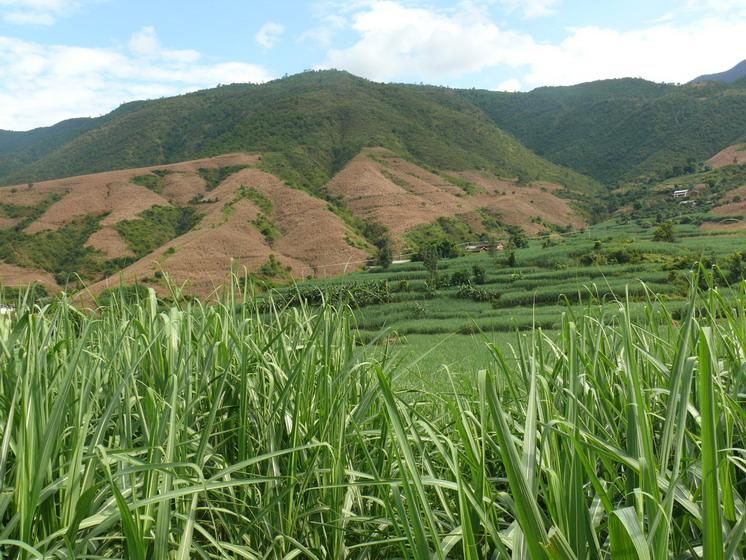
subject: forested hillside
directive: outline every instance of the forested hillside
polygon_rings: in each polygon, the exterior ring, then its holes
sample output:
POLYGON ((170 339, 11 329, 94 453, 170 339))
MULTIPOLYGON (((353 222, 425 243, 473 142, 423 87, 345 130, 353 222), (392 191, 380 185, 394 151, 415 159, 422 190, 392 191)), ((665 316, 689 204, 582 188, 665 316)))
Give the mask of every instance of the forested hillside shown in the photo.
POLYGON ((596 186, 580 173, 611 186, 644 175, 676 174, 694 162, 702 162, 746 135, 746 83, 658 84, 639 79, 605 80, 567 87, 545 87, 523 94, 396 84, 379 84, 339 71, 307 72, 260 85, 235 84, 170 98, 129 103, 100 118, 69 120, 50 127, 27 132, 0 131, 0 184, 18 183, 107 170, 175 162, 239 151, 265 154, 265 166, 291 183, 316 193, 364 147, 384 147, 428 167, 456 170, 480 169, 525 182, 540 179, 560 183, 577 192, 592 192, 596 186))
POLYGON ((503 93, 475 90, 462 90, 462 96, 484 110, 498 126, 514 135, 527 146, 543 157, 611 185, 640 175, 665 173, 675 167, 683 168, 693 161, 704 161, 725 147, 734 143, 746 133, 746 87, 739 83, 731 85, 716 83, 679 86, 653 83, 637 79, 622 79, 601 81, 567 87, 540 88, 528 93, 503 93))
POLYGON ((114 169, 166 163, 239 151, 265 154, 265 166, 291 183, 315 192, 365 147, 384 147, 421 164, 451 170, 483 169, 505 177, 527 181, 541 179, 565 185, 572 190, 588 192, 597 188, 593 181, 543 160, 497 127, 483 112, 454 91, 378 84, 339 71, 309 72, 261 85, 246 84, 226 86, 181 96, 125 105, 107 116, 77 124, 77 133, 65 134, 64 129, 73 126, 69 123, 30 133, 5 133, 6 148, 0 150, 0 182, 7 184, 40 180, 114 169))

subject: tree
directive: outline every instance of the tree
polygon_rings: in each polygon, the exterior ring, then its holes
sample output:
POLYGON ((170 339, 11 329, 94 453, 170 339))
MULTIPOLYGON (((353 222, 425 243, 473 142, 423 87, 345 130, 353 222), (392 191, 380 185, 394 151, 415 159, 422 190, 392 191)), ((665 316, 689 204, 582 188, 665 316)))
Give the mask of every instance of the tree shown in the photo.
POLYGON ((434 286, 437 283, 439 255, 437 247, 430 245, 425 245, 420 252, 422 261, 426 270, 429 272, 431 282, 434 286))
POLYGON ((508 266, 512 268, 516 267, 517 264, 516 261, 515 251, 510 251, 508 255, 507 262, 508 266))
POLYGON ((488 244, 488 253, 491 258, 495 258, 496 254, 497 241, 495 237, 491 235, 487 235, 489 236, 486 236, 486 241, 488 244))
POLYGON ((671 221, 666 221, 661 224, 655 230, 652 238, 656 241, 671 242, 675 242, 675 236, 673 224, 671 221))
POLYGON ((726 265, 729 271, 728 279, 732 282, 738 282, 746 278, 746 252, 741 253, 737 252, 729 256, 726 261, 726 265))
POLYGON ((474 283, 478 285, 484 284, 486 281, 486 272, 483 266, 478 265, 474 265, 472 269, 474 283))
POLYGON ((393 250, 390 238, 387 236, 380 239, 376 245, 377 247, 376 263, 386 269, 393 263, 393 250))
POLYGON ((363 235, 377 248, 376 257, 376 263, 386 269, 390 266, 393 261, 393 251, 392 242, 386 227, 381 224, 375 223, 366 223, 363 229, 363 235))
POLYGON ((528 239, 524 231, 521 227, 517 226, 509 226, 508 229, 509 237, 509 241, 510 245, 516 248, 524 248, 528 246, 528 239))

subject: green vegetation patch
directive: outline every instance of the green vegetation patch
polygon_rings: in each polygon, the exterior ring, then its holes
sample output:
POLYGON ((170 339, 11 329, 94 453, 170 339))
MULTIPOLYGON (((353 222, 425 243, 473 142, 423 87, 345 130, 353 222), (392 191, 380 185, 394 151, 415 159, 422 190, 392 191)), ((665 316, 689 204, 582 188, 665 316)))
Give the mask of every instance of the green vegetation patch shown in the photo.
POLYGON ((7 218, 14 219, 36 219, 40 215, 38 206, 27 206, 3 203, 4 204, 0 204, 0 215, 7 218))
POLYGON ((199 168, 197 172, 201 178, 206 182, 206 190, 211 191, 218 187, 220 184, 230 176, 238 172, 251 166, 248 165, 235 165, 233 166, 229 166, 217 168, 199 168))
POLYGON ((5 286, 0 283, 0 304, 17 306, 19 303, 26 302, 36 302, 49 296, 48 292, 44 286, 40 284, 32 284, 28 286, 21 287, 11 286, 5 286))
POLYGON ((288 306, 317 305, 328 303, 339 305, 349 305, 359 308, 371 305, 384 304, 391 301, 391 290, 388 281, 369 280, 365 281, 345 281, 330 283, 323 286, 319 286, 309 283, 302 286, 289 287, 271 294, 263 301, 266 308, 278 304, 288 306))
POLYGON ((130 250, 139 258, 146 255, 171 240, 193 229, 202 217, 191 207, 172 207, 154 206, 138 215, 142 218, 135 220, 127 220, 117 223, 115 227, 122 237, 130 250))
POLYGON ((274 254, 270 254, 266 262, 258 269, 257 274, 258 277, 265 280, 284 281, 290 280, 292 270, 290 266, 283 266, 277 259, 274 254))
POLYGON ((264 237, 266 242, 271 246, 282 236, 281 231, 267 215, 260 212, 256 219, 251 222, 264 237))
POLYGON ((160 174, 148 174, 146 175, 141 175, 135 176, 130 179, 131 183, 145 187, 156 193, 161 193, 165 185, 164 175, 160 174))
POLYGON ((239 197, 250 200, 256 204, 264 214, 271 214, 273 207, 272 201, 265 195, 254 187, 247 187, 242 185, 239 190, 238 195, 239 197))
POLYGON ((78 276, 85 280, 95 279, 100 269, 98 253, 95 249, 85 246, 88 239, 99 227, 101 216, 88 215, 76 219, 57 230, 49 230, 30 235, 16 229, 0 231, 0 260, 23 267, 42 269, 53 274, 58 282, 63 284, 69 279, 74 280, 74 276, 78 276))
POLYGON ((473 195, 478 193, 480 189, 475 183, 466 179, 450 174, 444 173, 440 173, 441 176, 449 182, 457 186, 463 190, 465 194, 469 195, 473 195))
POLYGON ((440 245, 448 243, 453 245, 473 241, 480 238, 467 223, 457 218, 449 217, 443 217, 430 224, 421 225, 409 231, 406 235, 407 240, 415 250, 430 245, 440 245))
POLYGON ((13 229, 18 230, 23 230, 34 221, 40 217, 50 206, 61 199, 63 195, 62 193, 56 193, 47 197, 35 205, 19 205, 7 203, 0 204, 0 215, 10 219, 19 219, 19 222, 15 225, 13 229))
MULTIPOLYGON (((746 165, 734 165, 718 169, 708 170, 670 178, 662 182, 656 179, 635 182, 610 192, 607 199, 610 211, 619 211, 618 219, 641 223, 655 221, 656 225, 669 220, 681 223, 693 223, 698 224, 704 221, 720 221, 728 217, 709 214, 712 209, 725 203, 731 191, 746 185, 746 165), (685 197, 674 198, 673 193, 677 190, 689 191, 685 197)), ((738 195, 731 199, 738 203, 738 195)))

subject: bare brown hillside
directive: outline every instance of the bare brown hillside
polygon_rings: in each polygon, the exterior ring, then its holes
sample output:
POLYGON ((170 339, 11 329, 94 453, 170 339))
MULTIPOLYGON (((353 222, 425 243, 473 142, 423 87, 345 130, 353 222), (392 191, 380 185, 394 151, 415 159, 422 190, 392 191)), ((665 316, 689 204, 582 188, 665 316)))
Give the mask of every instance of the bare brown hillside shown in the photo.
MULTIPOLYGON (((11 187, 0 188, 0 230, 16 231, 24 243, 3 253, 10 262, 0 262, 0 285, 44 284, 49 290, 59 289, 54 279, 62 276, 44 258, 44 251, 31 250, 35 243, 64 243, 58 239, 45 241, 51 235, 64 236, 86 219, 88 226, 82 244, 89 269, 83 283, 94 292, 126 282, 141 281, 163 293, 168 289, 164 281, 165 273, 188 292, 205 297, 223 285, 231 268, 281 278, 336 275, 362 267, 372 249, 331 207, 328 202, 290 186, 260 168, 261 155, 233 154, 160 166, 121 170, 11 187), (148 216, 188 210, 195 219, 184 232, 167 237, 163 243, 145 245, 152 230, 161 230, 161 222, 148 222, 148 216), (41 259, 36 267, 17 266, 37 262, 32 259, 41 259)), ((328 192, 341 200, 350 212, 365 221, 380 223, 388 227, 396 245, 404 247, 407 232, 442 217, 456 217, 470 225, 476 233, 482 230, 482 212, 487 209, 505 225, 521 225, 531 234, 548 224, 582 226, 583 217, 556 193, 558 187, 547 184, 522 185, 475 171, 455 173, 426 170, 384 149, 367 149, 351 161, 327 186, 328 192)))
POLYGON ((470 223, 470 218, 481 209, 487 209, 498 215, 504 224, 519 225, 531 234, 543 228, 537 223, 540 219, 550 224, 581 226, 584 218, 566 201, 555 194, 559 187, 550 184, 522 185, 475 171, 469 172, 437 174, 417 166, 384 149, 369 149, 354 158, 328 185, 330 193, 340 197, 353 212, 365 220, 381 223, 400 239, 408 231, 417 226, 429 223, 440 217, 459 217, 470 223))
MULTIPOLYGON (((367 256, 366 252, 350 245, 346 239, 353 233, 328 207, 326 203, 302 191, 291 189, 274 176, 254 168, 247 168, 232 175, 210 194, 217 202, 202 205, 206 215, 195 229, 177 238, 121 271, 126 280, 153 279, 158 272, 167 272, 179 286, 184 284, 189 292, 204 296, 211 294, 223 285, 232 266, 237 273, 258 271, 272 256, 295 277, 302 277, 316 274, 327 275, 343 273, 345 263, 354 263, 349 269, 358 268, 367 256), (253 224, 262 212, 255 202, 242 196, 241 187, 256 190, 272 203, 272 211, 268 217, 280 233, 280 238, 270 242, 253 224)), ((119 284, 119 278, 108 278, 92 286, 94 292, 119 284)))
POLYGON ((740 165, 746 163, 746 144, 735 144, 724 149, 707 161, 710 166, 716 169, 730 165, 740 165))
POLYGON ((42 286, 47 292, 54 293, 60 289, 53 277, 48 273, 44 271, 20 267, 5 263, 0 262, 0 285, 12 287, 22 287, 31 284, 37 284, 42 286))

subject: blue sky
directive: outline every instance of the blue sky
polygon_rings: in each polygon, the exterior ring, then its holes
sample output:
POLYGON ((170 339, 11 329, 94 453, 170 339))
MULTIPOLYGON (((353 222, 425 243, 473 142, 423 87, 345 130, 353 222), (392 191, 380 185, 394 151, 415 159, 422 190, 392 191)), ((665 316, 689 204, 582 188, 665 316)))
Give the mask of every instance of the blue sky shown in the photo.
POLYGON ((129 100, 165 96, 231 82, 261 82, 311 68, 337 67, 377 81, 418 82, 499 90, 529 90, 542 85, 564 85, 596 79, 635 76, 657 81, 684 82, 699 74, 723 70, 746 58, 746 0, 591 1, 587 0, 330 0, 258 2, 231 0, 193 1, 93 0, 0 0, 0 129, 24 130, 76 116, 97 116, 129 100))

